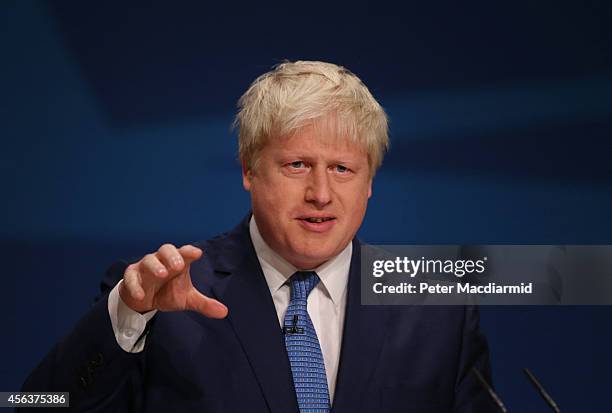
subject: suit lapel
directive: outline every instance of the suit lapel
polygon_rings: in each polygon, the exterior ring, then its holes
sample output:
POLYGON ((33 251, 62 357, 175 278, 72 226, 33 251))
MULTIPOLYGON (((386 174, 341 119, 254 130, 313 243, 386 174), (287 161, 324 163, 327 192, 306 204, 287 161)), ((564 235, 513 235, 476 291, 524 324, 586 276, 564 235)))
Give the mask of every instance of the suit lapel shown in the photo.
POLYGON ((382 306, 361 306, 360 276, 361 270, 361 247, 358 239, 353 239, 353 251, 349 276, 347 304, 346 309, 340 361, 332 412, 351 412, 360 410, 360 396, 367 390, 366 386, 374 373, 377 364, 387 328, 387 313, 382 306))
MULTIPOLYGON (((299 413, 288 357, 273 301, 250 239, 248 228, 249 216, 235 229, 227 235, 207 243, 204 249, 217 276, 212 284, 212 294, 229 308, 228 320, 243 348, 261 388, 263 394, 272 413, 299 413)), ((360 398, 375 371, 387 328, 387 311, 381 306, 361 306, 360 276, 361 246, 358 240, 354 239, 347 294, 347 302, 340 360, 335 394, 332 411, 337 412, 359 411, 360 398)), ((202 279, 194 278, 193 282, 200 291, 208 291, 202 279)))
POLYGON ((261 387, 262 392, 272 413, 297 413, 298 409, 288 357, 273 301, 250 239, 247 218, 240 226, 225 237, 208 245, 208 255, 215 271, 228 274, 216 282, 212 287, 213 294, 229 308, 228 319, 246 354, 255 375, 261 387))

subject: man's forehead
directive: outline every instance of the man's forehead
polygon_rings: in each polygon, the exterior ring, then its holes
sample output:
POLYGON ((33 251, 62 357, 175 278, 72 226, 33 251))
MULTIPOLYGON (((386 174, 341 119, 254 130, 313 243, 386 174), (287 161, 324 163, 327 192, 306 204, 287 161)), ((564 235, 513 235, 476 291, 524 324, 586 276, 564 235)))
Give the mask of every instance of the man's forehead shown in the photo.
POLYGON ((268 144, 278 151, 284 153, 297 153, 320 152, 325 152, 337 154, 356 155, 365 154, 366 152, 364 145, 345 136, 312 134, 302 131, 301 133, 297 133, 287 136, 272 138, 268 144))
POLYGON ((335 124, 327 122, 323 123, 319 122, 317 123, 311 122, 289 133, 282 136, 272 138, 269 143, 281 150, 312 149, 322 148, 326 150, 330 150, 348 152, 366 152, 365 145, 353 136, 347 131, 335 126, 335 124))

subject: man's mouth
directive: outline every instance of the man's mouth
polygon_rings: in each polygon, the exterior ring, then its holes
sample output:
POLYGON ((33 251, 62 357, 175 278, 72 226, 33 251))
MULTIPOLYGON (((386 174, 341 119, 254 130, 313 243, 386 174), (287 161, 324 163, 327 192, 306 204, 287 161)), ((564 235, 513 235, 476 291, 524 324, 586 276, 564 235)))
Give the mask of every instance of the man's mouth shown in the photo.
POLYGON ((325 233, 330 230, 335 226, 336 217, 332 216, 309 216, 305 215, 297 218, 303 228, 309 231, 316 233, 325 233))
POLYGON ((305 217, 299 219, 312 223, 320 223, 336 219, 333 217, 305 217))

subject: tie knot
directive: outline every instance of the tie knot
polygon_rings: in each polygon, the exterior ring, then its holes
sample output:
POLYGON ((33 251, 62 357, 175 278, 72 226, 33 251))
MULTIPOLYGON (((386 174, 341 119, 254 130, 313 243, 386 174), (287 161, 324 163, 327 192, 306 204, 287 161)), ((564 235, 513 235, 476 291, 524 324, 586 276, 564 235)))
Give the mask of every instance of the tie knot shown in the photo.
POLYGON ((312 271, 299 271, 294 274, 290 277, 291 285, 291 301, 296 300, 306 300, 308 296, 312 290, 317 285, 320 280, 316 272, 312 271))

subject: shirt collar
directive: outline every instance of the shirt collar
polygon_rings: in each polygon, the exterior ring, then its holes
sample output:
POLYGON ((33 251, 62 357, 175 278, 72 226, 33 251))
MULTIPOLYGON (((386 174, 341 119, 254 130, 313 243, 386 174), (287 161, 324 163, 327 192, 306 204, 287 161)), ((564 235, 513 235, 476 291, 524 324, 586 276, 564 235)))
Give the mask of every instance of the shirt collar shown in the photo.
MULTIPOLYGON (((252 215, 249 224, 249 232, 257 256, 262 268, 268 286, 272 294, 279 290, 298 269, 273 250, 264 240, 260 233, 254 218, 252 215)), ((346 290, 352 254, 352 242, 350 242, 340 253, 313 270, 318 274, 321 282, 335 305, 339 305, 342 297, 346 290)))

